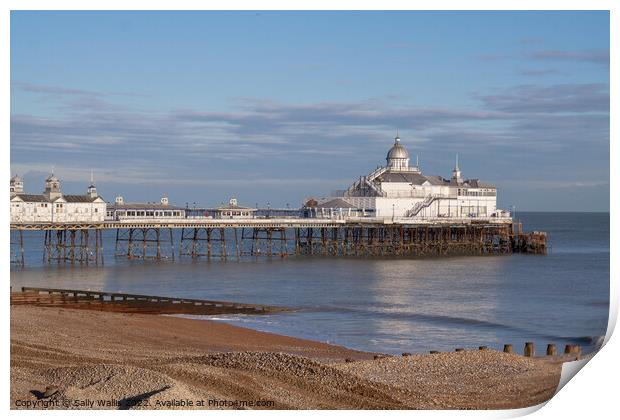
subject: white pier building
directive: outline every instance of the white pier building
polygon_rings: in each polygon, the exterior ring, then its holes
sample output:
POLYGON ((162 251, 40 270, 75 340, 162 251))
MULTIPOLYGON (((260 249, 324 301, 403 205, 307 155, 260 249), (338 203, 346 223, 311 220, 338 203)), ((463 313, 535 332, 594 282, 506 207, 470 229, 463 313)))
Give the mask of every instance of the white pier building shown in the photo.
POLYGON ((362 176, 347 189, 331 196, 306 205, 306 212, 310 217, 329 218, 367 217, 403 219, 465 219, 469 218, 488 219, 510 217, 508 212, 497 209, 497 190, 495 186, 477 179, 466 179, 462 177, 458 162, 458 156, 450 179, 446 179, 441 176, 423 174, 417 161, 415 166, 410 166, 410 156, 397 134, 394 144, 387 153, 386 166, 379 167, 368 175, 362 176))
POLYGON ((49 223, 78 222, 103 222, 106 212, 106 202, 98 195, 96 187, 92 178, 86 194, 82 195, 71 195, 62 193, 60 189, 60 180, 52 173, 46 180, 44 194, 30 194, 24 193, 24 182, 17 174, 10 179, 10 213, 11 223, 49 223))

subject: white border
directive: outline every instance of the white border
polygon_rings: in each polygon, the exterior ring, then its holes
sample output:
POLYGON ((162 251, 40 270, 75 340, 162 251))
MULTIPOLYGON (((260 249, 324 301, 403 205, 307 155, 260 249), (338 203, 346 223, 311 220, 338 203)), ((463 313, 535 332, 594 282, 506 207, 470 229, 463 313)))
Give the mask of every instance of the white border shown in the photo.
MULTIPOLYGON (((620 35, 618 24, 618 2, 609 0, 565 0, 561 2, 554 0, 472 0, 400 1, 384 0, 380 4, 358 1, 296 1, 293 8, 291 2, 268 0, 256 2, 234 0, 220 3, 211 3, 188 0, 152 0, 148 2, 137 0, 92 0, 88 2, 73 0, 63 0, 52 3, 42 0, 22 1, 9 0, 2 2, 3 13, 0 22, 0 35, 4 65, 0 66, 0 73, 3 79, 0 123, 3 135, 2 164, 5 171, 5 179, 9 179, 10 129, 10 10, 142 10, 146 6, 154 10, 232 10, 236 9, 265 10, 377 10, 379 5, 382 10, 611 10, 611 75, 619 74, 618 55, 618 42, 620 35)), ((405 419, 413 415, 422 418, 441 418, 457 416, 461 418, 498 418, 519 416, 534 412, 532 418, 564 417, 569 418, 606 418, 611 413, 618 411, 616 384, 617 380, 619 347, 618 338, 609 340, 617 319, 618 305, 617 270, 614 261, 616 247, 611 241, 611 305, 609 326, 605 348, 578 374, 578 379, 570 382, 542 409, 537 407, 520 410, 482 411, 423 411, 419 412, 393 411, 388 414, 405 419)), ((611 129, 610 156, 618 157, 617 147, 614 141, 618 139, 617 109, 618 85, 611 80, 611 129)), ((251 412, 253 417, 266 418, 313 417, 317 415, 329 418, 341 417, 340 412, 267 412, 251 412)), ((9 230, 4 228, 0 242, 3 252, 3 259, 6 282, 9 278, 9 230)), ((3 297, 3 330, 6 338, 9 334, 9 300, 6 291, 3 297)), ((2 384, 3 405, 8 411, 9 403, 9 371, 5 368, 2 384)), ((53 418, 83 416, 84 412, 52 412, 44 414, 53 418)), ((378 413, 371 411, 357 411, 341 415, 363 418, 375 417, 378 413)), ((166 411, 160 412, 150 412, 145 413, 131 412, 139 416, 165 417, 179 414, 166 411)), ((87 412, 87 416, 106 417, 130 415, 117 412, 87 412)), ((610 185, 612 192, 617 184, 618 169, 612 165, 610 185)), ((41 412, 21 412, 11 411, 9 415, 22 417, 41 416, 41 412)), ((217 417, 236 417, 245 413, 228 411, 217 413, 217 417)), ((2 349, 3 360, 8 364, 9 358, 8 339, 2 349)), ((213 412, 186 412, 188 416, 215 416, 213 412)), ((618 225, 612 216, 611 223, 612 238, 618 233, 618 225)), ((612 195, 610 204, 611 215, 617 207, 618 199, 612 195)), ((8 221, 8 206, 2 206, 3 220, 8 221)))

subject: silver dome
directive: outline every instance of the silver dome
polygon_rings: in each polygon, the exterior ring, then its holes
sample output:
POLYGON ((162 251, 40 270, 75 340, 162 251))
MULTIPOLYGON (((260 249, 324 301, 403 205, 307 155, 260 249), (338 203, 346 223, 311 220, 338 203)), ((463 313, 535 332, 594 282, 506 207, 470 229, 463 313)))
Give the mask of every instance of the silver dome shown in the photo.
POLYGON ((408 159, 409 155, 406 149, 400 143, 400 138, 396 136, 395 142, 393 146, 389 151, 387 155, 387 160, 394 159, 408 159))

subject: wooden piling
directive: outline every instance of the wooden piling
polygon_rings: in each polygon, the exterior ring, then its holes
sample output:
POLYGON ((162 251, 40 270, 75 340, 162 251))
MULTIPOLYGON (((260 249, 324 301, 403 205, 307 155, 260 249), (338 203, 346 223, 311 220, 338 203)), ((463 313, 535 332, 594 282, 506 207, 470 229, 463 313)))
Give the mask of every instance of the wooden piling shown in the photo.
POLYGON ((546 352, 547 356, 555 356, 557 353, 556 345, 554 344, 548 344, 547 346, 547 350, 546 352))
POLYGON ((532 342, 527 342, 525 343, 524 352, 524 356, 527 357, 533 357, 535 356, 535 352, 534 343, 532 342))
POLYGON ((513 351, 513 345, 511 344, 505 344, 503 350, 504 353, 512 353, 513 351))
POLYGON ((482 351, 486 350, 489 348, 486 346, 479 346, 479 350, 482 351))

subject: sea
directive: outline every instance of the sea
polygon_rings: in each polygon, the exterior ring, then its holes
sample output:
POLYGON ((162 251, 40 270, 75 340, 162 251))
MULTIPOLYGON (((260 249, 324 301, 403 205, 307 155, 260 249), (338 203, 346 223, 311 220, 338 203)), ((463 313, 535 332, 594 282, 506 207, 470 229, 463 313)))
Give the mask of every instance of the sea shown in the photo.
POLYGON ((600 346, 608 324, 610 293, 609 213, 563 213, 521 212, 517 216, 526 231, 536 230, 548 232, 550 248, 548 255, 465 256, 434 258, 376 258, 308 256, 283 258, 252 258, 205 261, 178 257, 162 261, 129 260, 114 257, 115 231, 104 234, 105 262, 103 266, 88 266, 42 263, 43 235, 39 232, 25 232, 26 267, 11 266, 11 285, 14 289, 24 286, 76 289, 243 302, 291 307, 296 311, 261 315, 195 316, 259 330, 320 341, 365 351, 395 354, 404 352, 423 353, 433 350, 444 351, 482 346, 499 349, 509 342, 519 352, 527 341, 534 342, 538 353, 544 352, 547 343, 555 343, 561 352, 565 344, 580 344, 586 353, 600 346))

